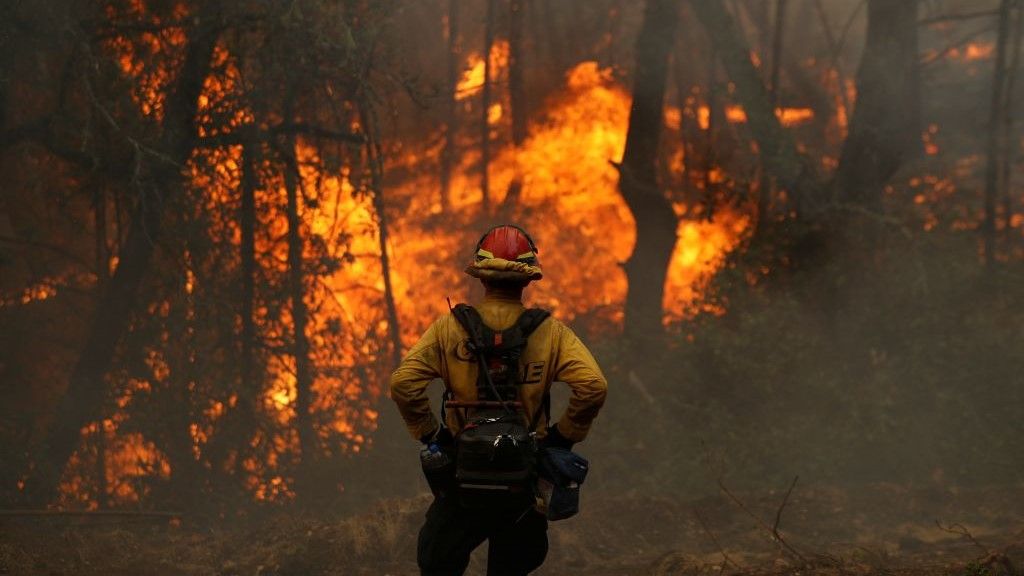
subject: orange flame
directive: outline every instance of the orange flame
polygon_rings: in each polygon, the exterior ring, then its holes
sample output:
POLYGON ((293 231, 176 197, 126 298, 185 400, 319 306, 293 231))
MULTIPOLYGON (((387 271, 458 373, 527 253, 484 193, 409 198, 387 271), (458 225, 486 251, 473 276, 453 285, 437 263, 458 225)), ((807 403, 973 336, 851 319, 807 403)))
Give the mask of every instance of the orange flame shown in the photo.
MULTIPOLYGON (((447 308, 444 297, 467 298, 472 283, 460 271, 474 236, 459 224, 479 221, 478 151, 467 146, 452 177, 450 212, 441 216, 438 199, 424 190, 434 190, 438 150, 410 152, 391 161, 413 176, 386 191, 387 215, 378 214, 359 173, 349 166, 327 169, 323 150, 299 137, 293 148, 299 169, 301 234, 305 238, 303 259, 320 271, 308 276, 305 297, 310 313, 307 331, 315 373, 311 409, 317 416, 317 440, 324 453, 359 453, 376 423, 382 353, 389 322, 384 310, 379 218, 391 216, 392 279, 403 344, 409 347, 430 322, 447 308)), ((489 166, 493 201, 501 218, 517 219, 530 229, 539 244, 546 278, 528 291, 529 300, 594 333, 621 324, 627 283, 621 264, 633 251, 636 224, 618 189, 618 174, 610 162, 622 157, 630 107, 630 94, 615 82, 611 71, 587 61, 570 70, 563 95, 549 104, 544 118, 531 123, 529 139, 518 149, 507 146, 496 151, 489 166), (518 174, 523 188, 518 198, 506 198, 518 174)), ((103 439, 106 496, 120 502, 136 501, 145 494, 127 488, 138 475, 171 476, 170 460, 143 436, 118 430, 135 394, 161 386, 175 377, 173 360, 152 349, 145 360, 152 380, 133 383, 118 401, 115 416, 83 431, 83 445, 70 466, 63 494, 78 501, 91 498, 84 488, 90 438, 103 439)), ((238 458, 246 486, 258 500, 286 499, 295 496, 287 464, 297 452, 295 358, 284 352, 266 357, 266 378, 257 406, 277 427, 252 431, 248 443, 258 455, 238 458)), ((665 322, 677 321, 709 307, 701 303, 704 283, 723 265, 725 255, 739 244, 749 224, 749 216, 723 207, 712 221, 681 218, 665 288, 665 322)), ((207 216, 210 238, 219 239, 225 252, 237 253, 241 235, 235 212, 244 160, 242 146, 197 150, 189 162, 192 189, 207 216)), ((200 136, 223 134, 256 120, 242 103, 239 67, 225 47, 218 46, 200 98, 198 123, 200 136)), ((287 220, 282 199, 287 193, 280 167, 265 159, 259 161, 257 265, 272 277, 287 274, 287 220)), ((136 81, 135 101, 143 113, 159 121, 170 68, 149 66, 142 53, 176 51, 184 41, 180 30, 172 28, 165 34, 142 36, 142 44, 117 38, 109 43, 125 74, 136 81)), ((239 404, 237 395, 206 400, 189 428, 193 458, 201 459, 220 419, 239 404)), ((289 343, 294 312, 287 306, 277 311, 260 304, 254 315, 262 339, 289 343)), ((472 54, 457 90, 461 101, 478 93, 483 82, 483 59, 472 54)), ((189 300, 202 296, 204 281, 186 252, 182 285, 189 300)), ((497 42, 490 56, 497 77, 508 67, 508 44, 497 42)), ((801 109, 781 109, 782 122, 800 123, 811 117, 801 109)), ((503 111, 499 97, 488 111, 489 124, 499 125, 503 111)), ((725 113, 731 122, 746 122, 742 107, 730 106, 725 113)), ((156 302, 150 312, 157 318, 169 316, 170 302, 156 302)), ((679 126, 682 113, 669 108, 665 122, 679 126)), ((697 213, 678 203, 678 214, 697 213)), ((706 120, 705 106, 697 113, 706 120)))
MULTIPOLYGON (((463 100, 474 96, 482 90, 485 76, 485 60, 479 53, 471 53, 468 58, 468 62, 457 84, 456 91, 456 99, 463 100)), ((498 40, 493 44, 490 56, 490 60, 492 75, 492 81, 508 68, 509 50, 508 42, 504 40, 498 40)))

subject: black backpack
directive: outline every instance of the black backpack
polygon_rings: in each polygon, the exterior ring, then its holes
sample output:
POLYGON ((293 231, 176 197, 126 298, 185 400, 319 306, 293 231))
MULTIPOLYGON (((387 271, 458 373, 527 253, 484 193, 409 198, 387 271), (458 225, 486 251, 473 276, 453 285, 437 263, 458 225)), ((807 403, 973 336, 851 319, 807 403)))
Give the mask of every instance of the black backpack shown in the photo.
POLYGON ((543 406, 534 414, 528 416, 519 400, 519 388, 522 384, 519 361, 530 335, 550 315, 546 310, 532 309, 524 311, 513 326, 498 332, 485 325, 477 310, 465 304, 458 304, 451 312, 468 334, 467 347, 479 365, 476 401, 464 402, 450 400, 445 404, 447 408, 465 409, 465 424, 456 439, 455 477, 460 500, 464 506, 498 508, 504 506, 519 506, 533 501, 537 464, 537 447, 534 434, 543 406))

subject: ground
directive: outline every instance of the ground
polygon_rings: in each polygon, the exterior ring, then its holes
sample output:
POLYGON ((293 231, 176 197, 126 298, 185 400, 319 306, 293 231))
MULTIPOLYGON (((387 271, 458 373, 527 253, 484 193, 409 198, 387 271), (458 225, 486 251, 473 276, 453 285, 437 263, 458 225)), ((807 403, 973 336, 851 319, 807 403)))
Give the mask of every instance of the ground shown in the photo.
MULTIPOLYGON (((970 489, 928 486, 875 485, 856 489, 798 485, 782 509, 779 527, 782 544, 770 532, 786 492, 733 492, 700 499, 585 494, 581 515, 550 526, 551 554, 538 575, 621 576, 665 576, 735 574, 812 575, 917 575, 998 576, 1024 565, 1024 485, 970 489)), ((106 518, 0 517, 0 574, 184 576, 415 575, 415 535, 430 496, 377 502, 362 514, 331 521, 290 514, 257 524, 196 527, 185 518, 178 522, 106 518)), ((468 576, 483 574, 484 549, 475 554, 468 576)))

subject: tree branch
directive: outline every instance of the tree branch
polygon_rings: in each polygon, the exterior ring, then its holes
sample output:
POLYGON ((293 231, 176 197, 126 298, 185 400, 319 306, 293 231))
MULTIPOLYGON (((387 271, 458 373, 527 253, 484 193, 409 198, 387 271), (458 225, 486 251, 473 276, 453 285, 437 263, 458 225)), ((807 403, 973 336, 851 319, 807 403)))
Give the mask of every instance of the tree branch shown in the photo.
MULTIPOLYGON (((788 552, 805 564, 808 563, 806 558, 798 551, 786 542, 784 538, 777 532, 777 525, 774 527, 769 526, 759 517, 755 514, 725 486, 722 479, 718 478, 717 483, 721 491, 742 510, 753 519, 763 528, 768 531, 784 550, 788 552)), ((777 517, 782 515, 780 507, 777 517)), ((796 481, 795 479, 792 486, 791 484, 790 491, 796 481)), ((786 497, 788 501, 789 492, 786 497)), ((784 499, 783 507, 786 501, 784 499)))

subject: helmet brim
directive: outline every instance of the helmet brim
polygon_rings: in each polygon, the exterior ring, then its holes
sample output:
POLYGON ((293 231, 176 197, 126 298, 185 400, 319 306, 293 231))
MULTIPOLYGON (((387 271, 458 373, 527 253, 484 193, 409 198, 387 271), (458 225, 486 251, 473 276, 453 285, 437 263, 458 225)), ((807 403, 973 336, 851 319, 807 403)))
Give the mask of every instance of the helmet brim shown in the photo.
POLYGON ((469 275, 483 280, 496 281, 511 281, 527 283, 543 278, 543 272, 539 266, 497 258, 485 258, 472 263, 464 271, 469 275))

